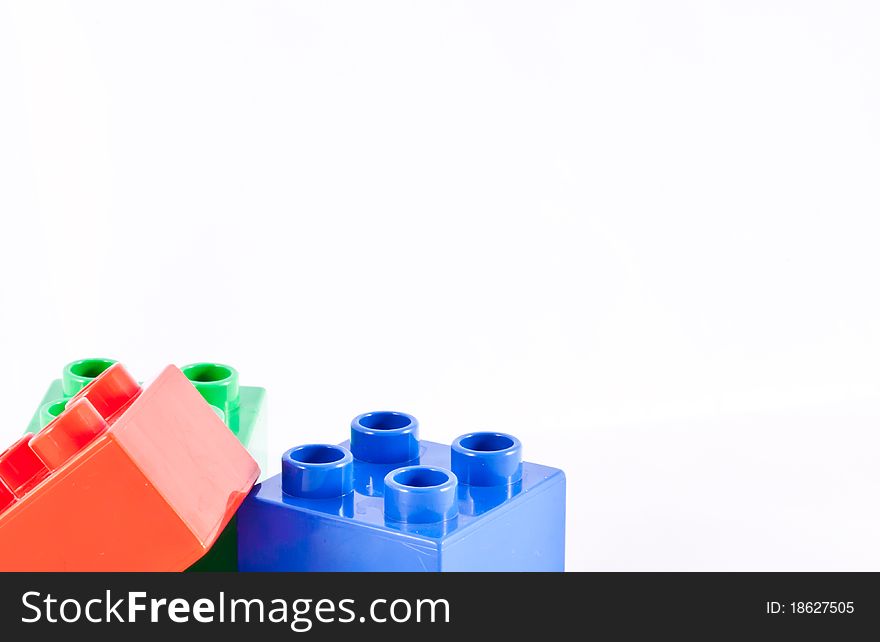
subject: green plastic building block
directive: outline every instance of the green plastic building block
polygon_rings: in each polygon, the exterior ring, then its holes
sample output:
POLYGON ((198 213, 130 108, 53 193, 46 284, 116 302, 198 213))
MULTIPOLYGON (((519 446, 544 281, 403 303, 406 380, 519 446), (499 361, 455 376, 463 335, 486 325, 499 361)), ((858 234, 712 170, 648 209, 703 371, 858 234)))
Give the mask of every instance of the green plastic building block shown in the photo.
MULTIPOLYGON (((232 367, 222 364, 205 362, 188 365, 180 368, 206 401, 214 407, 217 413, 260 466, 262 480, 266 470, 268 441, 265 388, 239 385, 239 373, 232 367)), ((28 425, 27 432, 36 433, 62 412, 67 401, 116 361, 108 359, 92 358, 71 362, 64 367, 61 378, 52 381, 39 406, 28 425)), ((238 567, 236 518, 233 518, 209 552, 188 570, 201 571, 235 571, 238 567)))

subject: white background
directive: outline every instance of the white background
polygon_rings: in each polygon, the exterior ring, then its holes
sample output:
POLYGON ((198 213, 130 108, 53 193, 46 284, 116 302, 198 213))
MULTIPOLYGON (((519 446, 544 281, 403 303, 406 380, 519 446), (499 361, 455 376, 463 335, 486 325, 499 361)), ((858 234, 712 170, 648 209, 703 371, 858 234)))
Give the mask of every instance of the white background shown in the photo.
POLYGON ((118 357, 138 376, 149 380, 166 364, 215 359, 238 367, 243 383, 269 388, 273 455, 296 443, 344 440, 351 416, 372 409, 401 409, 420 417, 423 437, 444 442, 473 429, 500 429, 520 436, 529 460, 561 467, 568 473, 568 569, 880 569, 880 367, 878 283, 880 226, 880 4, 869 2, 541 2, 0 2, 0 253, 2 440, 8 444, 22 431, 46 386, 68 360, 89 356, 118 357))

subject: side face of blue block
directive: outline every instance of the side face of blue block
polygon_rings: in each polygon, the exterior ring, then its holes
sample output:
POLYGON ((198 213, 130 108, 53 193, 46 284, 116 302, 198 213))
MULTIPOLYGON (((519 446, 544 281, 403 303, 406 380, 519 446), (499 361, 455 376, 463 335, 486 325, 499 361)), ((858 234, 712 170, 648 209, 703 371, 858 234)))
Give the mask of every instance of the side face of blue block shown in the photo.
MULTIPOLYGON (((563 571, 564 563, 565 476, 559 469, 523 462, 522 480, 510 485, 490 487, 458 486, 456 501, 459 514, 450 520, 426 524, 402 524, 385 518, 384 477, 402 464, 375 464, 354 460, 354 491, 333 499, 305 499, 283 493, 281 475, 277 475, 256 486, 238 512, 239 568, 244 571, 563 571)), ((421 440, 418 459, 406 463, 450 469, 451 447, 421 440)))
MULTIPOLYGON (((564 570, 565 533, 564 527, 565 513, 565 478, 561 470, 555 475, 549 478, 541 485, 530 490, 515 506, 502 507, 485 516, 484 521, 479 528, 448 538, 444 543, 441 571, 511 571, 534 572, 564 570)), ((472 493, 482 491, 487 489, 471 488, 472 493)))

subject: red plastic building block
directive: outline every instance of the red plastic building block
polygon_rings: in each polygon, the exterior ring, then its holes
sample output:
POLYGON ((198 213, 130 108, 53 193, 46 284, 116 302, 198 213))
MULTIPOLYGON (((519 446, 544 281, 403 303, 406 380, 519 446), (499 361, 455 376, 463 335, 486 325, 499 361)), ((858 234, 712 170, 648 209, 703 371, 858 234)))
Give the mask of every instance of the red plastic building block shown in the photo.
POLYGON ((170 365, 144 390, 120 364, 115 364, 69 401, 65 412, 35 435, 26 434, 0 456, 0 570, 172 571, 186 569, 210 548, 259 476, 258 465, 181 372, 170 365))

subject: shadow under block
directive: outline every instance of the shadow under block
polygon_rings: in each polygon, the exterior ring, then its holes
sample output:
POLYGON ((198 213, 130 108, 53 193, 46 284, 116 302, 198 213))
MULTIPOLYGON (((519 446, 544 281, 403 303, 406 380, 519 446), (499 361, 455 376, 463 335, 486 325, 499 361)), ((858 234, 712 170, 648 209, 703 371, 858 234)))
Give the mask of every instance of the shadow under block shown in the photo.
POLYGON ((26 434, 0 457, 0 571, 182 571, 207 552, 227 525, 259 474, 258 466, 178 368, 169 365, 145 390, 118 364, 114 364, 70 400, 61 415, 37 434, 26 434))
POLYGON ((474 433, 458 438, 452 447, 417 439, 418 421, 403 413, 368 413, 352 421, 352 439, 339 445, 310 445, 292 449, 282 457, 282 473, 256 485, 238 512, 239 569, 245 571, 564 571, 565 476, 561 470, 521 461, 521 444, 512 436, 499 433, 474 433), (369 417, 394 415, 405 419, 374 422, 375 430, 361 430, 369 417))

